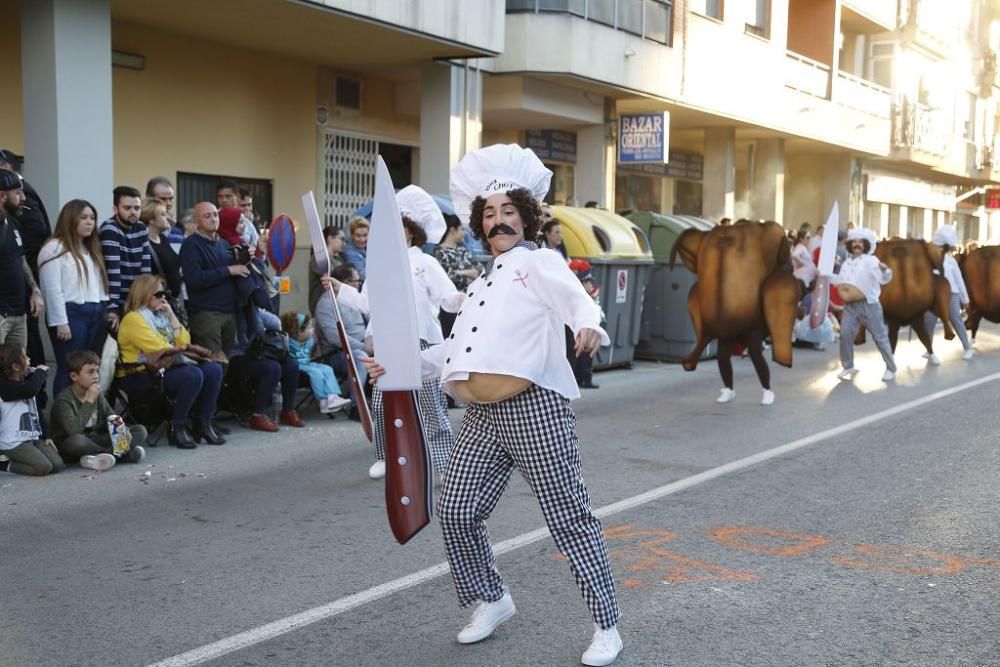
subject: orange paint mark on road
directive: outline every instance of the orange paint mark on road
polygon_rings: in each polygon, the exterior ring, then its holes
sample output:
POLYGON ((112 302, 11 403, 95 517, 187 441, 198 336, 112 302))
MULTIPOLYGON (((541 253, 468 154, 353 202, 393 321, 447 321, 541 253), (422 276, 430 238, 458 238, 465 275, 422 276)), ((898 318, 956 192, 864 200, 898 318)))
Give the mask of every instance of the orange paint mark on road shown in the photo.
POLYGON ((624 540, 642 538, 656 538, 639 542, 637 546, 643 547, 648 546, 653 546, 666 543, 676 539, 677 535, 674 531, 664 530, 636 530, 629 524, 624 524, 605 531, 605 536, 607 540, 624 540))
POLYGON ((760 578, 752 573, 732 569, 680 555, 658 547, 652 547, 647 550, 662 558, 675 564, 671 566, 664 563, 668 573, 664 577, 664 581, 672 583, 707 581, 755 581, 760 578), (696 574, 693 570, 700 570, 702 574, 696 574))
POLYGON ((640 580, 636 579, 625 579, 621 581, 623 587, 635 589, 642 588, 646 585, 640 580))
POLYGON ((996 560, 986 559, 974 558, 972 559, 967 559, 966 562, 971 565, 975 565, 984 567, 995 568, 1000 569, 1000 561, 996 560))
POLYGON ((833 558, 836 562, 851 567, 886 572, 916 575, 952 574, 966 570, 966 563, 961 559, 954 556, 929 551, 882 545, 863 545, 854 548, 854 552, 861 555, 864 559, 843 555, 833 558), (939 563, 935 566, 920 566, 920 560, 939 563))
POLYGON ((734 526, 725 526, 712 529, 709 534, 713 539, 727 546, 749 552, 784 557, 799 556, 832 542, 829 538, 813 535, 797 534, 773 530, 734 526), (773 546, 743 539, 747 537, 760 537, 775 538, 794 542, 785 546, 773 546))

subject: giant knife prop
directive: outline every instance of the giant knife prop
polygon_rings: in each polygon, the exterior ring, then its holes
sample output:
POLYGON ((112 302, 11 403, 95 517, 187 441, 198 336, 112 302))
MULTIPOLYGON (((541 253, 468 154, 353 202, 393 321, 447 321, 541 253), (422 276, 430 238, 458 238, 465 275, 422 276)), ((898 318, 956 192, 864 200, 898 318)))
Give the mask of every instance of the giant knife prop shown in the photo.
POLYGON ((839 210, 838 203, 834 202, 825 224, 820 249, 819 261, 817 267, 818 271, 816 283, 813 293, 809 322, 810 329, 815 329, 821 325, 826 318, 829 306, 830 284, 834 271, 839 229, 839 210))
MULTIPOLYGON (((333 306, 341 348, 344 352, 349 378, 363 430, 368 440, 373 441, 372 421, 363 386, 360 381, 355 360, 345 328, 343 324, 337 300, 332 290, 327 290, 327 295, 333 306)), ((302 201, 308 223, 312 247, 318 271, 322 275, 329 275, 330 261, 320 219, 312 190, 302 196, 302 201)))
POLYGON ((430 522, 432 506, 431 491, 431 468, 423 428, 419 414, 416 392, 421 386, 421 359, 410 263, 392 182, 382 157, 377 157, 375 191, 370 231, 367 245, 366 278, 375 355, 385 372, 376 382, 383 395, 386 460, 385 498, 388 518, 393 535, 403 545, 430 522))

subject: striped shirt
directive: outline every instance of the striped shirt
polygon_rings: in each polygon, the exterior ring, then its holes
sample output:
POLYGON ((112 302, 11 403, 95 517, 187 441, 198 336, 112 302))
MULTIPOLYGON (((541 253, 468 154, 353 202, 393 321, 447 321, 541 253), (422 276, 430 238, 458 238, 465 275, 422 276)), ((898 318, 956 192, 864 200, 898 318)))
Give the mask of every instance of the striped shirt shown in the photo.
POLYGON ((126 228, 119 223, 113 216, 100 226, 100 239, 108 276, 109 310, 121 313, 128 295, 129 290, 135 278, 142 274, 151 273, 151 260, 147 229, 144 224, 138 222, 126 228))

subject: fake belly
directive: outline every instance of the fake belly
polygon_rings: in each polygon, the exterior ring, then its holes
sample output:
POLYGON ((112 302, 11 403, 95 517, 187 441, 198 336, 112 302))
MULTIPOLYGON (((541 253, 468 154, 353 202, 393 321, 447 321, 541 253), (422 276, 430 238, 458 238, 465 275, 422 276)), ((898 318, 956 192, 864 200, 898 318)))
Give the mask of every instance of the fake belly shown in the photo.
POLYGON ((468 379, 451 382, 451 388, 455 396, 464 402, 473 403, 493 403, 505 400, 523 392, 531 386, 532 382, 526 379, 508 375, 485 373, 470 373, 468 379))
POLYGON ((852 303, 862 301, 866 298, 862 291, 855 286, 847 283, 838 284, 837 286, 838 293, 845 303, 852 303))

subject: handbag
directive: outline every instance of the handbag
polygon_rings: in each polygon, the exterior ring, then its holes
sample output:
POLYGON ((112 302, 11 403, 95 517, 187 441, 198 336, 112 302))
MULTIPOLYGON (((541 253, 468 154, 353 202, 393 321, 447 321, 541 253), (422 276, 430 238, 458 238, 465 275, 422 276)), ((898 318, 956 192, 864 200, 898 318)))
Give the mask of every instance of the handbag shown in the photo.
POLYGON ((289 353, 288 338, 284 333, 271 329, 267 329, 252 338, 247 348, 247 356, 257 359, 268 359, 283 363, 288 357, 289 353))

